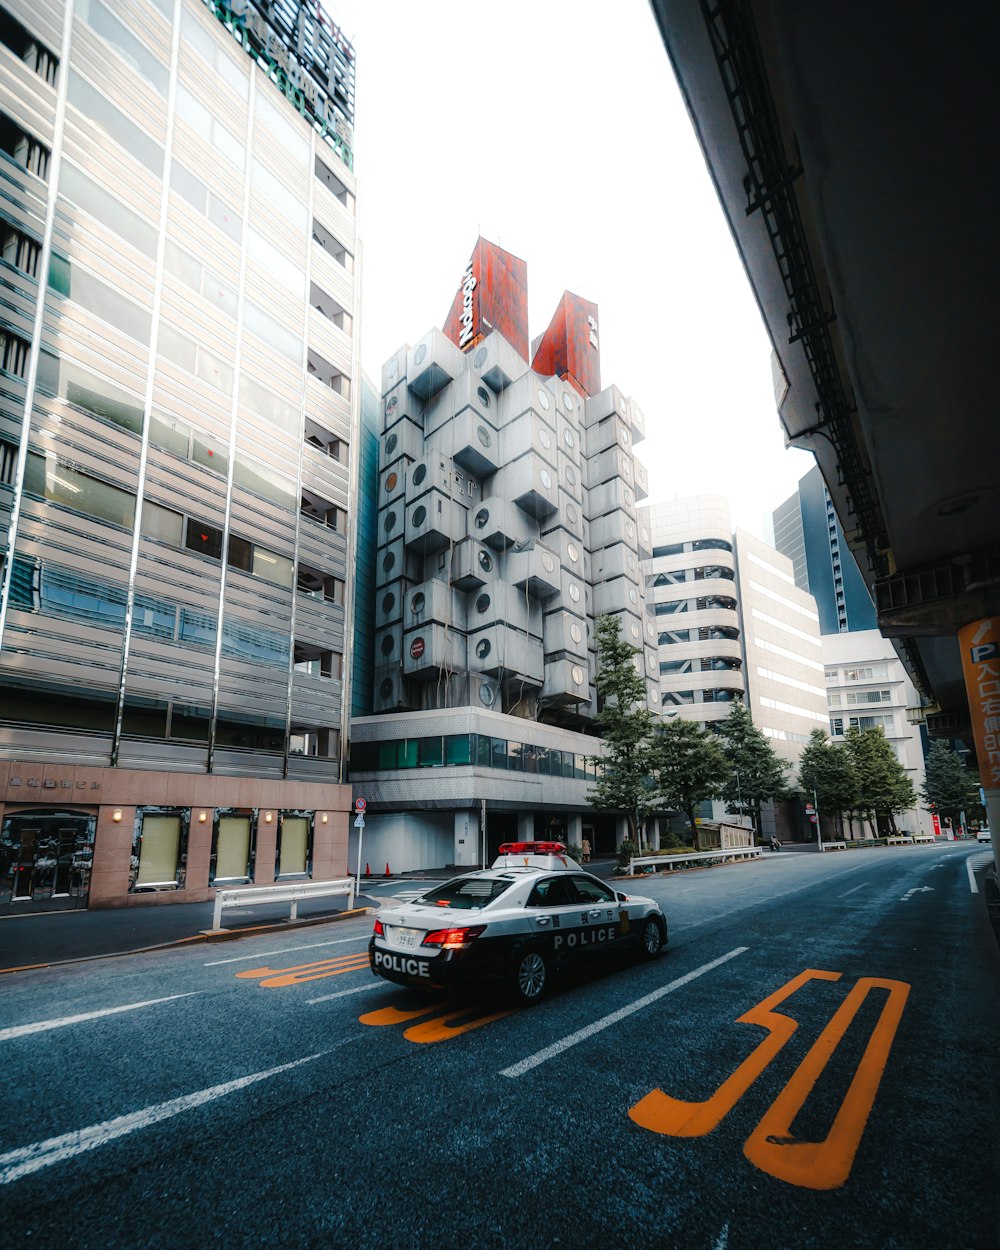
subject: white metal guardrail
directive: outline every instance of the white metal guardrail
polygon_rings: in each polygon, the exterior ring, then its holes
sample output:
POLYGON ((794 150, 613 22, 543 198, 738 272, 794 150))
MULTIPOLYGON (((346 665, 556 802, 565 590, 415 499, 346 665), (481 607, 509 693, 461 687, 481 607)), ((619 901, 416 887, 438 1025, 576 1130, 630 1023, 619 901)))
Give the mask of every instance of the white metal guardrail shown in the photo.
POLYGON ((216 894, 213 916, 213 930, 219 930, 223 908, 276 902, 290 904, 290 920, 296 920, 298 903, 305 900, 342 895, 348 895, 348 910, 353 909, 355 883, 353 877, 320 882, 309 881, 258 887, 239 887, 219 889, 216 894))
POLYGON ((632 857, 629 862, 629 874, 633 876, 636 866, 652 866, 656 868, 674 869, 683 866, 706 862, 717 862, 732 859, 748 859, 761 857, 763 848, 759 846, 753 847, 737 847, 711 852, 693 852, 689 854, 655 855, 632 857))

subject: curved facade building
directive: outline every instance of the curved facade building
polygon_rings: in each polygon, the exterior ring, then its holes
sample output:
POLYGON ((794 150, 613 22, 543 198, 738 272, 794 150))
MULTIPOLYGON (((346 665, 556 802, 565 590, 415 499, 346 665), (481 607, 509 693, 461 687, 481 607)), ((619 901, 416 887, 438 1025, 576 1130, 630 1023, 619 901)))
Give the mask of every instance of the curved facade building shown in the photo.
POLYGON ((673 712, 706 725, 725 719, 734 698, 744 698, 745 688, 735 561, 728 501, 721 496, 706 495, 650 505, 640 510, 650 534, 652 556, 643 562, 646 592, 650 599, 656 638, 663 714, 673 712))
POLYGON ((78 905, 208 898, 213 885, 339 875, 345 870, 348 789, 340 784, 351 579, 348 544, 357 456, 355 179, 352 168, 354 49, 315 6, 164 0, 151 4, 9 0, 0 23, 0 267, 6 295, 0 310, 0 508, 4 563, 0 620, 0 903, 23 909, 63 897, 78 905))

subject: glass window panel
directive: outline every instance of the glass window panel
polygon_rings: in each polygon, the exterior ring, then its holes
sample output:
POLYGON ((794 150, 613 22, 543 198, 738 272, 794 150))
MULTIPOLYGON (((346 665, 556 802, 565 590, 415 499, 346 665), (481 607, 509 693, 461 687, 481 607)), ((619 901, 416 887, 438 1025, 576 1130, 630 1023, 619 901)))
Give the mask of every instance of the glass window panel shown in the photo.
POLYGON ((275 584, 290 588, 294 580, 295 566, 293 560, 262 548, 255 547, 253 553, 253 561, 252 572, 254 576, 275 584))
POLYGON ((246 571, 251 571, 253 560, 253 546, 249 541, 232 534, 230 534, 228 541, 228 550, 227 563, 232 567, 246 571))
POLYGON ((176 453, 187 458, 191 435, 191 427, 180 419, 171 415, 154 412, 150 419, 150 442, 158 446, 176 453))
POLYGON ((50 256, 49 275, 49 284, 50 288, 67 297, 70 295, 71 271, 69 260, 59 255, 53 251, 50 256))
POLYGON ((476 764, 483 767, 490 767, 492 762, 492 739, 485 735, 475 735, 476 739, 476 764))
POLYGON ((248 95, 248 70, 223 53, 211 35, 191 13, 185 10, 182 14, 181 28, 184 39, 199 56, 245 99, 248 95))
POLYGON ((167 70, 140 39, 102 4, 97 0, 76 0, 75 16, 83 20, 102 38, 113 47, 138 74, 149 82, 160 95, 166 98, 169 75, 167 70))
POLYGON ((228 457, 226 444, 212 435, 195 431, 191 442, 190 459, 194 462, 202 465, 222 475, 226 475, 228 468, 228 457))
POLYGON ((447 735, 444 740, 445 756, 445 763, 449 765, 466 765, 472 762, 470 734, 447 735))
POLYGON ((399 741, 397 752, 397 762, 396 766, 399 768, 412 768, 417 766, 417 754, 418 744, 416 739, 399 741))
POLYGON ((24 488, 27 493, 126 528, 132 528, 135 512, 135 497, 129 493, 61 464, 56 459, 29 453, 26 469, 24 488))
POLYGON ((217 150, 230 160, 242 171, 245 166, 245 146, 217 119, 213 119, 213 128, 212 139, 217 150))
POLYGON ((204 382, 228 394, 232 393, 235 372, 230 365, 198 343, 181 334, 168 324, 161 320, 158 334, 157 349, 160 355, 204 382))
POLYGON ((216 621, 212 616, 182 607, 180 621, 180 640, 195 645, 208 647, 214 650, 216 639, 216 621))
POLYGON ((438 736, 417 739, 418 766, 427 767, 440 766, 443 762, 442 738, 438 736))
POLYGON ((195 518, 188 518, 186 526, 185 539, 185 545, 187 549, 209 557, 216 560, 221 560, 222 552, 222 531, 195 518))
POLYGON ((396 768, 397 755, 397 749, 398 743, 395 741, 385 741, 377 744, 377 755, 376 768, 382 771, 391 770, 396 768))
POLYGON ((308 870, 308 859, 310 835, 310 822, 308 818, 283 816, 281 820, 279 854, 277 877, 306 874, 308 870))
POLYGON ((175 636, 177 610, 175 605, 144 596, 136 595, 133 614, 133 628, 140 633, 166 640, 173 640, 175 636))
POLYGON ((234 468, 234 482, 282 507, 292 511, 298 511, 298 499, 293 482, 264 464, 238 456, 234 468))
POLYGON ((242 222, 241 215, 228 204, 214 193, 210 193, 207 217, 210 222, 221 230, 236 242, 240 242, 242 237, 242 222))
POLYGON ((204 214, 206 210, 208 194, 208 186, 174 158, 171 165, 170 176, 170 187, 196 209, 200 213, 204 214))
POLYGON ((506 769, 507 765, 508 752, 507 747, 507 740, 498 738, 491 738, 492 750, 491 766, 495 768, 506 769))
POLYGON ((249 878, 250 869, 251 819, 245 816, 226 816, 219 818, 214 853, 215 864, 212 880, 245 880, 249 878))
POLYGON ((230 619, 223 623, 223 653, 231 657, 287 668, 290 655, 290 642, 287 635, 255 626, 247 622, 230 619))
POLYGON ((124 628, 127 593, 124 587, 118 587, 80 576, 70 571, 46 563, 42 566, 40 581, 40 610, 47 613, 66 616, 109 627, 124 628))
POLYGON ((88 118, 99 126, 116 142, 158 177, 162 177, 164 157, 163 148, 118 109, 109 98, 74 71, 70 72, 68 94, 69 102, 88 118))
POLYGON ((300 434, 302 426, 302 416, 299 408, 288 403, 248 377, 245 373, 241 373, 239 389, 240 403, 258 415, 287 431, 296 435, 300 434))
POLYGON ((142 508, 140 530, 143 535, 179 548, 182 544, 184 518, 181 514, 145 499, 142 508))
POLYGON ((274 348, 296 363, 301 363, 303 355, 303 346, 302 339, 269 314, 247 300, 245 307, 244 322, 246 328, 274 348))
POLYGON ((57 277, 61 294, 125 334, 148 345, 151 331, 151 313, 113 288, 79 265, 64 262, 57 277))
POLYGON ((209 142, 212 138, 212 115, 208 108, 204 105, 182 84, 178 82, 176 90, 176 106, 178 115, 190 125, 200 137, 209 142))
POLYGON ((260 159, 254 159, 252 163, 251 179, 253 187, 269 200, 272 206, 277 208, 281 217, 285 219, 297 230, 304 231, 308 224, 308 206, 287 188, 278 176, 273 173, 260 159))
POLYGON ((176 885, 179 863, 181 836, 181 817, 176 815, 159 815, 143 814, 142 819, 138 871, 134 885, 176 885))
POLYGON ((133 396, 71 361, 63 359, 50 352, 41 351, 38 358, 37 385, 41 391, 63 398, 98 417, 137 433, 142 431, 143 411, 137 396, 133 396))
POLYGON ((279 99, 274 93, 272 85, 268 82, 259 84, 254 103, 255 123, 261 120, 278 140, 284 156, 303 167, 308 160, 310 150, 308 141, 302 132, 301 121, 298 115, 292 112, 289 105, 287 113, 282 109, 279 99))
POLYGON ((248 226, 247 237, 247 248, 249 256, 264 268, 293 294, 300 298, 304 298, 305 290, 305 274, 302 266, 291 260, 262 234, 248 226))
POLYGON ((156 230, 136 212, 126 208, 124 204, 69 161, 65 159, 59 170, 59 192, 93 217, 151 259, 156 256, 156 230))

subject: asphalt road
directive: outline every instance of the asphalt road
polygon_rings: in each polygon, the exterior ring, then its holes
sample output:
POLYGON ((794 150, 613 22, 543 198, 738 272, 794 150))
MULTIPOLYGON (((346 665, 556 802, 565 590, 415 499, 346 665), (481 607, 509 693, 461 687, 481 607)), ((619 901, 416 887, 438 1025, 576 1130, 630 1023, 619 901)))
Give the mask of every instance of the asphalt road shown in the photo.
MULTIPOLYGON (((654 962, 573 983, 534 1009, 425 1000, 372 978, 364 958, 371 917, 215 946, 196 946, 17 974, 0 984, 0 1052, 3 1062, 0 1175, 4 1244, 49 1248, 379 1247, 385 1250, 530 1250, 543 1247, 737 1250, 877 1247, 881 1250, 997 1250, 1000 1225, 1000 953, 976 888, 991 852, 961 844, 820 855, 775 854, 755 862, 627 883, 662 900, 672 929, 668 952, 654 962)), ((412 884, 384 886, 387 898, 412 884)))

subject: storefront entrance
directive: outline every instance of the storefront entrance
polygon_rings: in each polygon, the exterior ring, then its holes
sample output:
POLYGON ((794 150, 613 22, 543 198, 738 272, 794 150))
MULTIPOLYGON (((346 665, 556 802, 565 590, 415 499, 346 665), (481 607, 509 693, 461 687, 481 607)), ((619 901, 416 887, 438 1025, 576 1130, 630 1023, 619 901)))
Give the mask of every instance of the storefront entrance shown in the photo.
POLYGON ((96 822, 93 815, 47 809, 16 812, 5 817, 0 828, 0 914, 87 907, 96 822))

